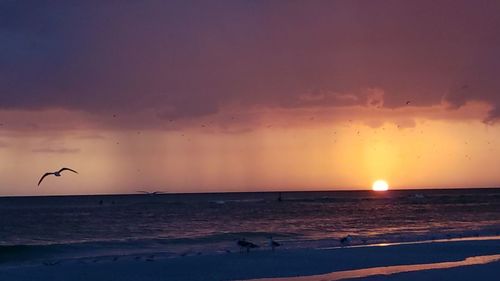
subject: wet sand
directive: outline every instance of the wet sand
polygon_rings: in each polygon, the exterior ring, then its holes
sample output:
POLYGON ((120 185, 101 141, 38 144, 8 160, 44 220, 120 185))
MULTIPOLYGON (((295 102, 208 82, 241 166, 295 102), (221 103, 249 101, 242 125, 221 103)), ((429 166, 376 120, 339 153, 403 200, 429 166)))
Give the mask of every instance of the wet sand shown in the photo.
MULTIPOLYGON (((161 280, 185 280, 189 281, 206 280, 245 280, 267 278, 283 278, 290 281, 294 277, 312 278, 317 275, 326 274, 343 271, 362 270, 380 267, 410 265, 418 265, 448 262, 459 262, 471 257, 500 255, 500 240, 472 241, 447 241, 427 243, 324 249, 301 249, 272 251, 267 248, 248 253, 238 253, 208 254, 198 253, 190 255, 173 257, 159 254, 150 254, 127 256, 115 256, 52 261, 48 260, 41 263, 13 266, 0 265, 0 280, 49 280, 53 281, 64 280, 118 280, 123 281, 142 280, 146 281, 161 280)), ((497 280, 500 273, 500 262, 493 260, 489 263, 440 269, 425 270, 425 267, 420 270, 380 276, 374 275, 364 276, 354 280, 497 280)))

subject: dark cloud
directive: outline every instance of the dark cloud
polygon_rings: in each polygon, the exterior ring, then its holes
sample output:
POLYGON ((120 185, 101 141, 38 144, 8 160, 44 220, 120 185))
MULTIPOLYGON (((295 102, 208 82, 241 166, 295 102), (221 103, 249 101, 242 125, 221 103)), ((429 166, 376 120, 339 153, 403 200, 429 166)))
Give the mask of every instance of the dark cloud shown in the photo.
POLYGON ((440 104, 444 98, 456 109, 471 100, 489 102, 493 107, 486 121, 494 121, 499 117, 500 97, 500 58, 497 53, 500 46, 500 3, 496 1, 389 1, 293 1, 271 2, 227 1, 83 1, 70 3, 66 1, 0 1, 0 107, 4 109, 29 109, 62 108, 100 114, 128 114, 140 112, 157 112, 150 117, 167 119, 197 117, 217 112, 224 105, 293 107, 362 105, 367 106, 402 107, 411 99, 413 107, 440 104), (366 92, 377 88, 384 94, 375 99, 366 92))
POLYGON ((483 53, 477 53, 477 61, 465 68, 446 96, 446 101, 448 101, 452 107, 458 108, 464 105, 468 101, 484 101, 490 103, 493 107, 484 121, 489 123, 494 122, 500 117, 500 80, 497 78, 500 73, 500 58, 495 56, 485 58, 483 53))

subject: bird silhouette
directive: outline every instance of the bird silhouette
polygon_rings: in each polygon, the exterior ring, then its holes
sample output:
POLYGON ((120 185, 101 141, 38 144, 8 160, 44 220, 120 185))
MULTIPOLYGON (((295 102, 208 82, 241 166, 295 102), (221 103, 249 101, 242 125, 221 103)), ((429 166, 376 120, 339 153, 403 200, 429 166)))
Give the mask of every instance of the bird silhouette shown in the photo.
POLYGON ((245 249, 246 249, 247 254, 249 252, 251 248, 258 248, 259 246, 251 242, 245 240, 247 239, 244 238, 242 239, 237 241, 237 244, 240 248, 240 250, 245 249))
POLYGON ((139 193, 147 195, 155 195, 164 194, 164 192, 158 191, 152 191, 154 192, 146 191, 136 191, 139 193))
POLYGON ((269 240, 269 246, 271 247, 272 251, 274 251, 276 247, 282 246, 281 245, 281 244, 273 240, 273 237, 270 237, 269 240))
POLYGON ((340 239, 340 242, 342 246, 346 246, 350 245, 350 244, 352 240, 352 236, 350 235, 348 235, 340 239))
POLYGON ((53 172, 48 172, 43 175, 40 179, 38 183, 38 187, 40 185, 43 180, 46 176, 53 175, 57 177, 59 177, 61 176, 61 172, 66 171, 70 171, 75 173, 78 174, 78 172, 72 169, 64 167, 57 171, 53 172))

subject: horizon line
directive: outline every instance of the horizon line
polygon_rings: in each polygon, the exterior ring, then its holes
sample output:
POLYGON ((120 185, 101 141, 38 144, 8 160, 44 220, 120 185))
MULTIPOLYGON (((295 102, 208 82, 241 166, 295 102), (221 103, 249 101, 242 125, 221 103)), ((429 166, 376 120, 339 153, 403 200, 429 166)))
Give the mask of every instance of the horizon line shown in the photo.
MULTIPOLYGON (((268 190, 246 191, 216 191, 194 192, 171 192, 158 190, 154 190, 162 193, 153 196, 164 195, 177 195, 210 194, 224 194, 253 193, 291 193, 336 192, 368 192, 366 191, 377 192, 370 189, 331 189, 329 190, 268 190)), ((0 195, 0 198, 32 197, 60 197, 83 196, 125 196, 140 195, 144 196, 149 194, 133 193, 96 193, 94 194, 69 194, 33 195, 0 195)), ((475 190, 496 189, 500 189, 500 186, 490 186, 488 187, 437 187, 415 188, 408 188, 404 189, 400 188, 390 189, 387 191, 376 193, 389 193, 392 191, 409 191, 442 190, 475 190)))

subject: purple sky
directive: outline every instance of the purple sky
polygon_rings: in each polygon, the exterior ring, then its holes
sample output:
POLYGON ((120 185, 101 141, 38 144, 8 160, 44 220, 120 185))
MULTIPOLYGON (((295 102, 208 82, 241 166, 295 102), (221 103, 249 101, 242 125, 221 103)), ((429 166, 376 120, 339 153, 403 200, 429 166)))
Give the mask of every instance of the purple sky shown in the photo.
POLYGON ((496 1, 401 1, 390 1, 151 1, 2 1, 0 5, 0 106, 4 109, 39 110, 49 108, 61 108, 107 114, 111 111, 118 113, 149 111, 158 113, 150 118, 190 118, 214 113, 227 104, 250 106, 307 107, 313 105, 332 107, 355 103, 366 105, 365 88, 378 88, 384 90, 384 107, 402 107, 409 100, 420 106, 440 104, 444 99, 454 106, 461 106, 471 100, 485 101, 494 106, 487 119, 492 120, 500 116, 500 80, 497 76, 500 71, 500 31, 500 3, 496 1), (342 99, 324 93, 353 94, 357 99, 342 99), (317 99, 305 100, 300 96, 317 95, 317 99))
POLYGON ((380 177, 401 188, 416 187, 491 186, 500 184, 500 176, 495 169, 500 158, 500 126, 500 1, 433 0, 411 1, 398 0, 292 1, 0 1, 0 166, 0 194, 33 194, 33 185, 45 171, 68 165, 86 175, 50 182, 34 194, 134 192, 137 188, 164 187, 172 191, 243 191, 247 190, 365 188, 380 177))

